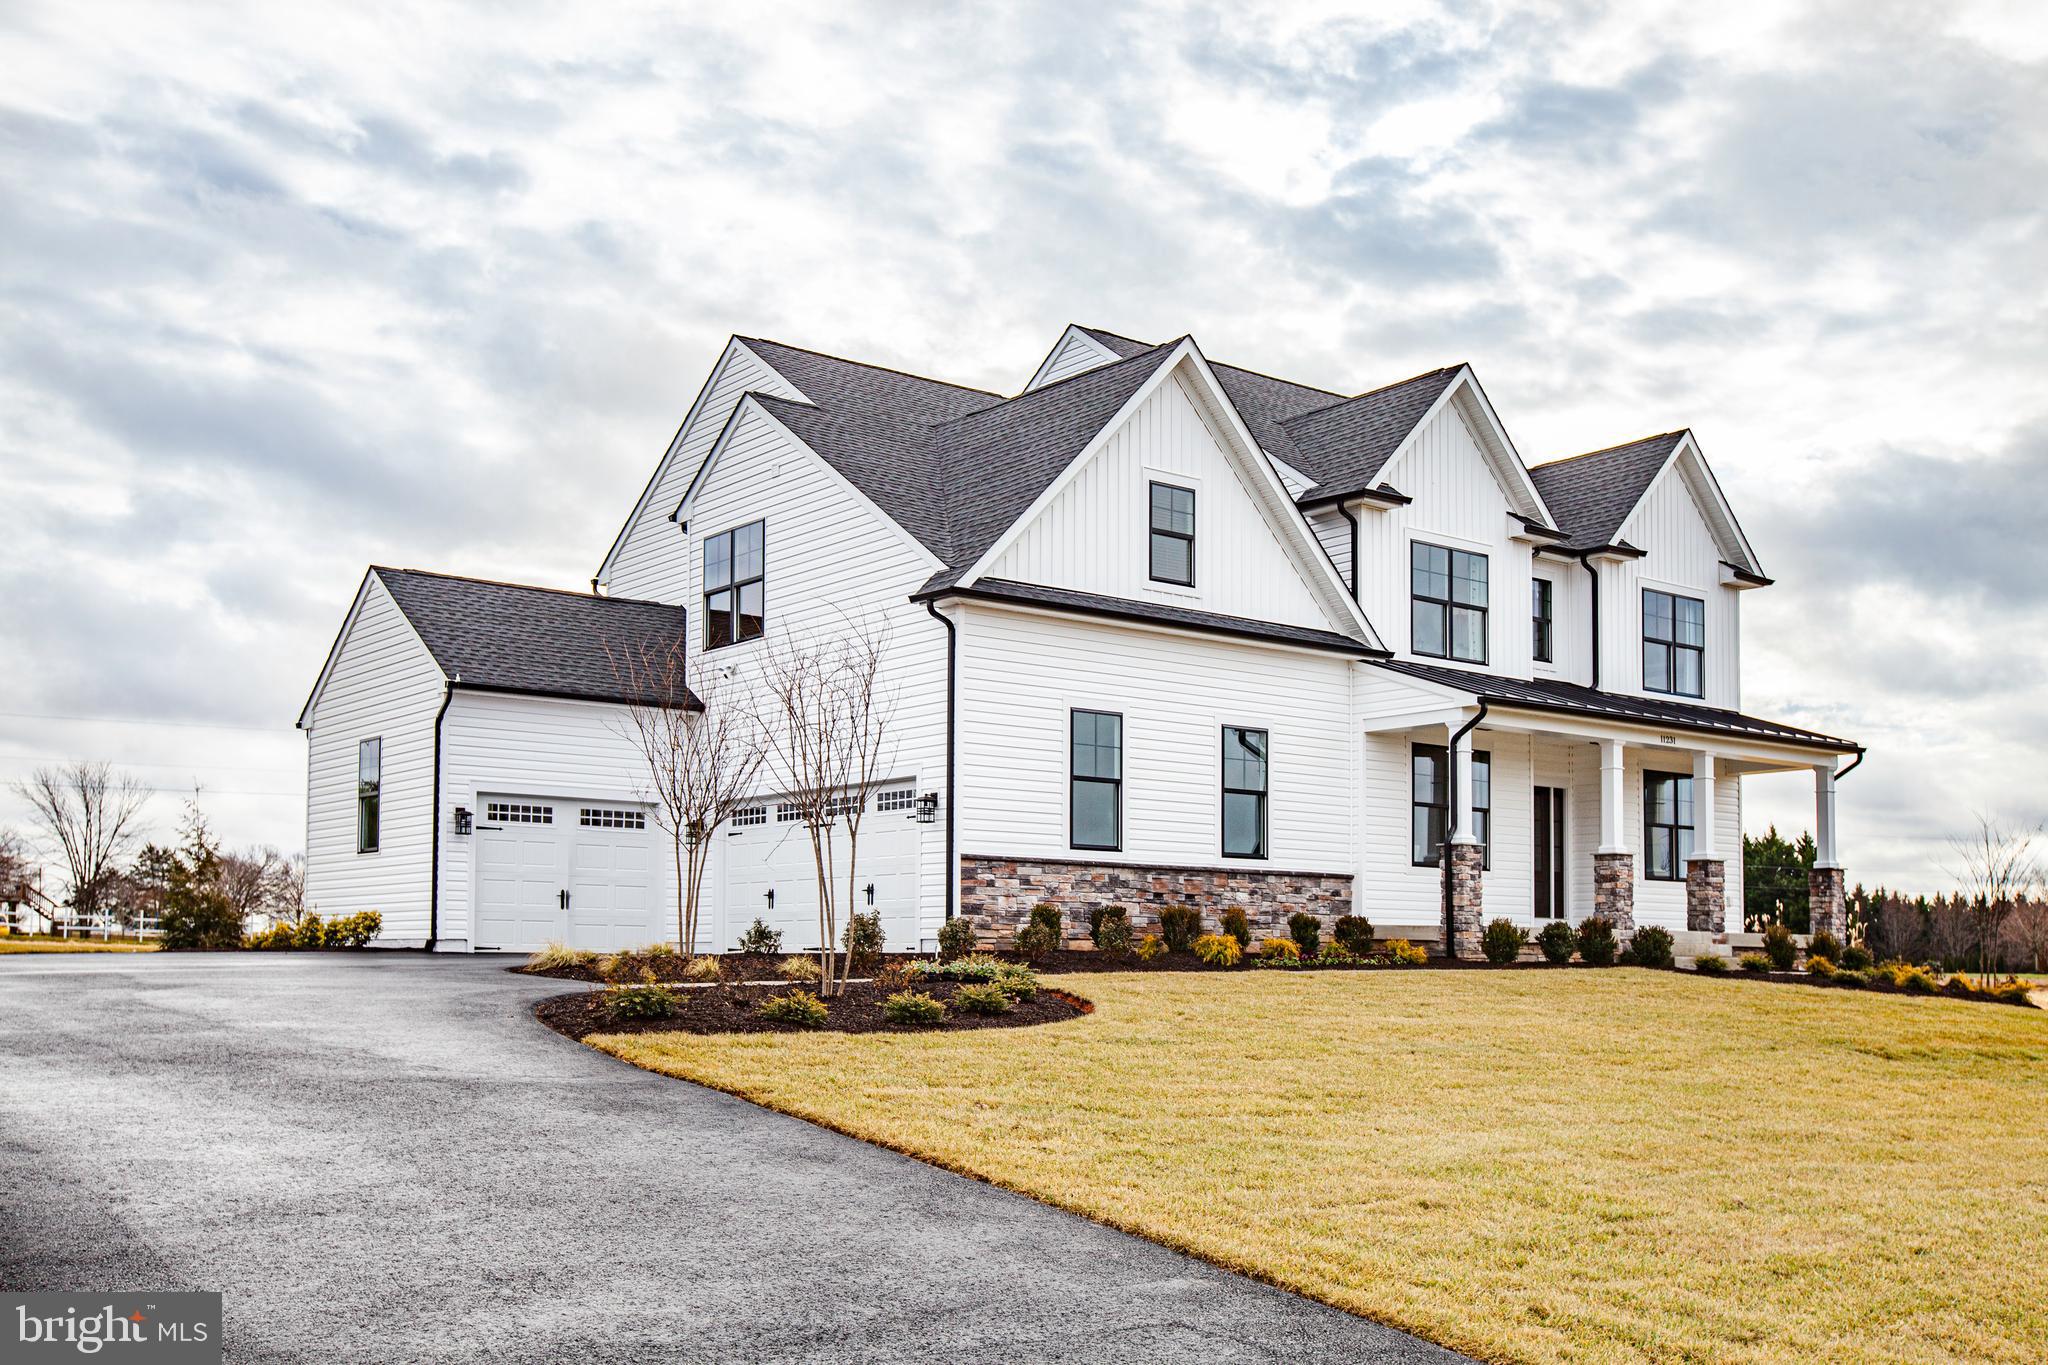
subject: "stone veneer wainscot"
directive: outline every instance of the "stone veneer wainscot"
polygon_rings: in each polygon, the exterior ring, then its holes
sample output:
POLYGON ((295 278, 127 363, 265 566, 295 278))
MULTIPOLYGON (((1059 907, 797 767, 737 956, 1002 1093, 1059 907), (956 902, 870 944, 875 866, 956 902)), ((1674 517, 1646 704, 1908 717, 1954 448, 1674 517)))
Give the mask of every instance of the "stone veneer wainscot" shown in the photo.
POLYGON ((1244 910, 1255 938, 1287 936, 1287 918, 1303 910, 1318 916, 1327 930, 1335 918, 1352 912, 1352 877, 1348 874, 1277 870, 1251 866, 1237 867, 1154 866, 1042 858, 1014 858, 970 854, 962 856, 959 912, 972 918, 983 943, 1006 944, 1037 903, 1052 903, 1061 909, 1064 937, 1071 942, 1087 942, 1089 911, 1098 906, 1124 906, 1135 933, 1158 933, 1161 909, 1182 904, 1201 910, 1207 928, 1220 929, 1220 916, 1233 906, 1244 910))

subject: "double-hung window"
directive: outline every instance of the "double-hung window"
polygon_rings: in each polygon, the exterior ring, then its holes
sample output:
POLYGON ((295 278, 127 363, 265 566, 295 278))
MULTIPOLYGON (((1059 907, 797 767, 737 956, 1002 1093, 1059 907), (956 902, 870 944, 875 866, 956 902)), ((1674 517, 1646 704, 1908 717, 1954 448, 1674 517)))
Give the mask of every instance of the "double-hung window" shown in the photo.
POLYGON ((357 819, 357 852, 362 853, 377 852, 380 846, 381 758, 381 737, 359 741, 358 784, 356 803, 357 819))
MULTIPOLYGON (((1411 859, 1413 866, 1439 866, 1449 824, 1450 756, 1446 746, 1416 744, 1412 747, 1412 778, 1411 859)), ((1472 758, 1472 806, 1475 836, 1482 846, 1482 867, 1490 867, 1490 752, 1474 750, 1472 758)))
POLYGON ((1227 726, 1222 730, 1222 854, 1227 857, 1267 858, 1268 798, 1268 731, 1227 726))
POLYGON ((1645 812, 1645 877, 1654 880, 1683 880, 1693 844, 1694 800, 1692 777, 1686 775, 1646 772, 1644 776, 1645 812))
POLYGON ((707 538, 703 544, 703 594, 706 648, 715 648, 760 638, 764 629, 765 521, 757 521, 707 538))
POLYGON ((1488 563, 1485 555, 1418 542, 1411 542, 1411 649, 1419 655, 1483 664, 1487 661, 1488 563))
POLYGON ((1070 713, 1070 845, 1076 849, 1119 850, 1122 844, 1122 717, 1115 713, 1075 710, 1070 713))
POLYGON ((1195 580, 1195 492, 1190 489, 1155 481, 1150 484, 1149 576, 1153 581, 1192 587, 1195 580))
POLYGON ((1647 588, 1643 592, 1643 684, 1646 691, 1703 697, 1703 661, 1705 638, 1704 601, 1647 588))
POLYGON ((1554 583, 1545 578, 1532 578, 1532 661, 1548 663, 1553 661, 1554 611, 1554 583))

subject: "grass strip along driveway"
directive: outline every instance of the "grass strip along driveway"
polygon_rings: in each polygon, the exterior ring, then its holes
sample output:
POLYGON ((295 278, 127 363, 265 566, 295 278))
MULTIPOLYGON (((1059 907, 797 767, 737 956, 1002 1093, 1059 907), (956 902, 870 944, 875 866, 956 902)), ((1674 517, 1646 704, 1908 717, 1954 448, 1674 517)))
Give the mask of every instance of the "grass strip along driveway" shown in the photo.
POLYGON ((587 1041, 631 1062, 737 1094, 1011 1188, 1490 1360, 2039 1361, 2048 1357, 2048 1014, 1986 1004, 1862 995, 1619 968, 1613 971, 1094 975, 1065 982, 1097 1003, 1093 1016, 1041 1028, 947 1035, 601 1035, 587 1041))

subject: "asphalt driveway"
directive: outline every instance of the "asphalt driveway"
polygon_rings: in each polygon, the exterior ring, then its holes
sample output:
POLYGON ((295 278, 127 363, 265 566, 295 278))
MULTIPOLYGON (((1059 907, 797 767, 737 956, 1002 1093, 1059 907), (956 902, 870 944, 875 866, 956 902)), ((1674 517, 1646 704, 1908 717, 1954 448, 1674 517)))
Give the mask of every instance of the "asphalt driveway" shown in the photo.
POLYGON ((533 1021, 528 1005, 562 985, 505 974, 502 960, 404 955, 239 955, 0 957, 0 1289, 216 1289, 225 1295, 230 1360, 491 1361, 745 1360, 1454 1361, 1462 1357, 1032 1202, 695 1086, 647 1074, 561 1039, 533 1021))

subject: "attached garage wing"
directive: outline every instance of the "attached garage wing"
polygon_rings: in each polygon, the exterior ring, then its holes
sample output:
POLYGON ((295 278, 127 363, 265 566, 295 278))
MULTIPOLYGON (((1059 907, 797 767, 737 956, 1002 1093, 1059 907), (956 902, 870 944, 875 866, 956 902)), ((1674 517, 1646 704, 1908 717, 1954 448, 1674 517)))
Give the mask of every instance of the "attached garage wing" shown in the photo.
POLYGON ((658 832, 645 806, 626 802, 606 803, 509 794, 484 796, 475 830, 477 865, 475 946, 480 950, 532 951, 551 941, 604 952, 637 947, 667 936, 658 915, 658 832))
MULTIPOLYGON (((723 946, 731 948, 756 919, 781 933, 784 951, 816 951, 820 946, 816 861, 808 831, 788 804, 768 798, 740 812, 721 833, 720 897, 723 910, 723 946)), ((870 798, 860 826, 851 911, 881 913, 887 951, 915 951, 920 943, 917 869, 923 826, 917 823, 914 786, 899 784, 880 788, 870 798)), ((839 920, 843 933, 847 880, 844 825, 835 828, 835 889, 840 903, 839 920)))

